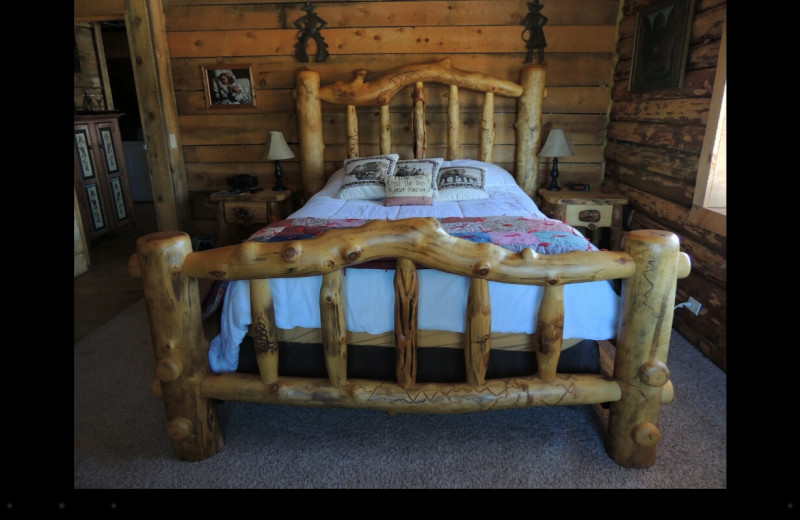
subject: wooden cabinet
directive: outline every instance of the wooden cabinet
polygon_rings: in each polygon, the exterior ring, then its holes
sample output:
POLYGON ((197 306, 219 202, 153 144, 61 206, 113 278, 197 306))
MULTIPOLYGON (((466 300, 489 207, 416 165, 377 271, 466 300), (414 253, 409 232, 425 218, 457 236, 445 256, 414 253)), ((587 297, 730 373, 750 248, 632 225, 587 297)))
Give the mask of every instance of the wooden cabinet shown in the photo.
POLYGON ((118 121, 123 113, 108 113, 74 117, 74 177, 75 189, 86 238, 89 242, 104 234, 134 227, 134 209, 130 189, 126 163, 120 134, 118 121))

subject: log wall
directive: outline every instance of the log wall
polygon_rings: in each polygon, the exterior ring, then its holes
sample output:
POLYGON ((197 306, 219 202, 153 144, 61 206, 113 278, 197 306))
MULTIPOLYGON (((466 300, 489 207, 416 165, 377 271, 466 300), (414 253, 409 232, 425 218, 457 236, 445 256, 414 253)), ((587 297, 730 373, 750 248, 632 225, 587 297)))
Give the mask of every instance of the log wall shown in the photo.
POLYGON ((726 237, 693 225, 688 219, 693 200, 698 165, 714 83, 726 6, 726 0, 696 0, 683 87, 631 93, 628 89, 637 11, 651 4, 653 0, 623 0, 622 13, 619 26, 618 61, 615 68, 610 115, 605 152, 607 182, 615 182, 619 190, 630 199, 630 229, 652 228, 669 230, 679 235, 682 249, 692 257, 693 265, 690 276, 678 281, 678 302, 686 301, 692 296, 703 304, 705 310, 698 316, 683 308, 676 310, 673 327, 722 369, 726 370, 726 237))
MULTIPOLYGON (((504 79, 519 82, 527 48, 521 37, 528 8, 526 0, 493 2, 471 0, 358 2, 314 2, 316 14, 328 23, 321 32, 331 55, 322 63, 315 63, 315 43, 309 42, 309 63, 299 63, 294 56, 298 32, 293 23, 306 13, 301 2, 266 1, 245 3, 228 0, 163 0, 168 44, 193 216, 197 232, 214 232, 214 208, 208 203, 208 193, 225 187, 225 177, 234 174, 258 175, 260 186, 273 184, 273 165, 261 159, 269 130, 281 130, 297 156, 298 131, 292 94, 296 71, 303 66, 320 72, 322 83, 350 79, 352 71, 363 67, 373 74, 400 66, 452 57, 454 68, 489 72, 504 79), (202 67, 250 64, 257 105, 252 109, 207 107, 202 67)), ((604 174, 603 152, 615 52, 619 0, 593 0, 589 8, 583 0, 562 0, 544 5, 542 12, 547 16, 545 60, 548 94, 544 102, 543 135, 552 127, 563 127, 577 154, 558 162, 562 181, 600 184, 604 174)), ((426 86, 426 123, 428 127, 428 157, 443 156, 447 144, 446 117, 448 91, 426 86)), ((498 106, 496 162, 514 173, 514 146, 514 126, 516 104, 505 100, 507 106, 498 106)), ((412 157, 410 87, 407 95, 400 92, 392 103, 393 142, 402 157, 412 157)), ((346 116, 343 109, 326 119, 326 174, 334 173, 346 156, 345 137, 341 130, 346 116)), ((460 103, 463 116, 462 145, 477 150, 480 140, 481 96, 467 94, 460 103)), ((379 109, 359 111, 361 156, 378 152, 379 109)), ((285 184, 300 186, 298 159, 281 162, 285 184)), ((540 162, 542 184, 546 184, 551 159, 540 162)))

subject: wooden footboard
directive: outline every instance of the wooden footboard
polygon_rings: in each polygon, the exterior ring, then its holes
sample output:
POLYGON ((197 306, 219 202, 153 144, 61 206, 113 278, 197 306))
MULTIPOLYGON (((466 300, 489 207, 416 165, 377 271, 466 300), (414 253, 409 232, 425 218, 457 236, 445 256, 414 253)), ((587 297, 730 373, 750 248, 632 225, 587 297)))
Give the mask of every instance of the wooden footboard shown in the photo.
POLYGON ((655 463, 655 448, 661 437, 657 426, 661 404, 672 400, 673 393, 666 365, 677 279, 689 275, 689 256, 680 252, 677 236, 669 232, 638 230, 626 234, 622 251, 577 251, 556 255, 541 255, 528 248, 519 254, 489 243, 474 243, 448 235, 435 218, 374 221, 360 228, 333 229, 313 239, 278 242, 251 242, 193 253, 189 236, 181 232, 160 232, 141 237, 129 265, 131 274, 142 278, 157 364, 154 391, 164 399, 170 437, 179 460, 200 460, 215 454, 223 444, 215 406, 215 399, 324 407, 355 407, 407 413, 461 413, 534 406, 610 403, 606 445, 612 459, 627 467, 646 467, 655 463), (346 310, 342 292, 342 269, 367 261, 396 258, 395 294, 396 382, 347 378, 346 310), (416 264, 470 278, 467 309, 466 371, 463 383, 416 383, 416 323, 419 288, 416 264), (591 374, 558 374, 556 368, 561 349, 564 318, 563 285, 621 278, 623 305, 619 321, 613 377, 591 374), (279 351, 269 278, 323 276, 319 305, 328 379, 282 377, 278 370, 279 351), (208 361, 208 342, 203 333, 198 279, 219 280, 250 279, 256 354, 260 374, 211 374, 208 361), (491 344, 491 305, 488 281, 542 286, 545 290, 536 325, 538 372, 526 377, 491 379, 485 377, 491 344))

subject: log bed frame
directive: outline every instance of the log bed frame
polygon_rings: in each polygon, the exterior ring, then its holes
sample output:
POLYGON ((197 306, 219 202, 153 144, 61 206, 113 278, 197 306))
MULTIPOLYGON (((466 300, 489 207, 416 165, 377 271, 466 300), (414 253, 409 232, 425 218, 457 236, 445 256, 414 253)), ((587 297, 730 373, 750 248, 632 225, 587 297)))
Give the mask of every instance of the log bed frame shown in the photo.
MULTIPOLYGON (((224 443, 215 404, 220 400, 321 407, 367 408, 394 413, 463 413, 535 406, 609 404, 605 443, 608 455, 620 465, 639 469, 653 465, 660 436, 658 423, 661 405, 672 401, 674 393, 666 363, 671 332, 677 279, 689 275, 690 263, 675 234, 658 230, 637 230, 626 233, 621 251, 575 252, 544 256, 527 249, 519 254, 489 243, 477 244, 448 235, 435 218, 415 218, 392 221, 374 221, 360 228, 331 230, 316 238, 275 243, 249 242, 193 253, 189 235, 174 230, 141 236, 128 266, 131 274, 142 279, 156 361, 153 392, 164 400, 168 433, 178 460, 198 461, 215 455, 224 443), (345 309, 342 287, 342 269, 359 263, 395 257, 395 305, 396 381, 348 378, 345 309), (466 374, 462 383, 417 383, 417 305, 419 290, 416 264, 470 278, 465 339, 466 374), (563 374, 555 371, 563 344, 564 284, 621 279, 621 307, 612 374, 563 374), (278 373, 279 350, 269 278, 321 275, 323 281, 319 299, 327 378, 286 377, 278 373), (200 280, 250 280, 254 341, 259 374, 211 373, 207 356, 209 343, 201 317, 200 280), (490 281, 543 286, 544 293, 535 334, 537 373, 523 377, 489 379, 485 377, 491 346, 490 281)), ((448 59, 434 63, 402 67, 367 83, 365 71, 357 71, 353 81, 332 83, 320 89, 318 72, 298 71, 296 89, 303 187, 308 197, 325 183, 321 102, 347 105, 347 157, 359 156, 357 106, 381 106, 380 153, 391 153, 389 101, 404 86, 413 85, 413 149, 417 159, 426 156, 423 81, 449 84, 447 159, 459 158, 458 88, 485 91, 479 160, 492 162, 494 94, 518 97, 516 173, 519 184, 531 195, 537 188, 537 159, 545 72, 539 65, 523 69, 520 84, 452 68, 448 59)))

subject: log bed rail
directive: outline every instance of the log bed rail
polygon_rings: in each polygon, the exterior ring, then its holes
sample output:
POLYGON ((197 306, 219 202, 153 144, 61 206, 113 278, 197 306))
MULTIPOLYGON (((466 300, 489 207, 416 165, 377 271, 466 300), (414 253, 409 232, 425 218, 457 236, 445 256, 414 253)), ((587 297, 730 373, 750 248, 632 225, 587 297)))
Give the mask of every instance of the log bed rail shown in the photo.
POLYGON ((334 229, 312 239, 272 243, 250 242, 193 253, 188 234, 171 230, 142 236, 128 266, 132 276, 142 278, 156 360, 154 393, 164 399, 168 431, 178 459, 195 461, 210 457, 223 446, 216 410, 216 400, 241 401, 304 406, 369 408, 394 413, 463 413, 534 406, 610 404, 606 441, 607 452, 619 465, 645 468, 655 463, 655 448, 661 438, 657 425, 661 405, 672 401, 674 393, 666 364, 677 280, 690 274, 690 258, 680 251, 677 235, 665 231, 637 230, 626 233, 622 251, 577 251, 555 255, 539 255, 529 248, 518 254, 490 243, 477 244, 448 235, 435 218, 374 221, 360 228, 334 229), (342 269, 364 262, 396 257, 395 292, 396 382, 347 378, 347 338, 342 281, 342 269), (464 383, 416 383, 416 318, 419 287, 415 264, 469 277, 465 349, 466 371, 464 383), (613 375, 556 373, 561 348, 564 314, 563 291, 565 284, 621 278, 621 308, 613 375), (284 377, 278 373, 278 342, 269 278, 315 276, 324 278, 320 293, 321 326, 328 379, 284 377), (219 280, 250 279, 255 347, 260 374, 211 374, 208 363, 208 341, 203 332, 198 279, 219 280), (525 377, 485 379, 491 344, 491 305, 488 285, 490 281, 536 285, 545 288, 535 330, 538 373, 525 377))

